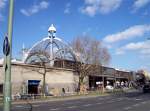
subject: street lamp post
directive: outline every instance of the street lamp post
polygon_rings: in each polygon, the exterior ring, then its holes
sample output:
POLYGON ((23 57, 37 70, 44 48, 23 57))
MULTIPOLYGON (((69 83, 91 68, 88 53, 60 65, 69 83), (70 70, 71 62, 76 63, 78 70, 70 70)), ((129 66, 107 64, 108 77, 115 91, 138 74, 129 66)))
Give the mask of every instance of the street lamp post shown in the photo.
POLYGON ((50 47, 50 66, 53 67, 54 63, 53 59, 54 59, 53 55, 54 57, 53 52, 54 54, 53 49, 53 39, 55 38, 56 30, 56 29, 53 24, 49 27, 48 32, 48 33, 50 40, 50 44, 51 42, 50 47))
POLYGON ((4 101, 3 99, 4 103, 4 107, 3 111, 10 111, 11 105, 11 49, 12 45, 11 47, 12 43, 11 44, 12 40, 12 33, 13 17, 13 12, 14 4, 14 0, 10 0, 9 3, 9 11, 8 26, 8 35, 6 36, 9 36, 4 39, 6 40, 5 43, 6 45, 4 47, 4 51, 3 49, 5 56, 5 65, 4 63, 5 75, 4 90, 4 101), (5 50, 5 49, 9 49, 10 50, 5 50))

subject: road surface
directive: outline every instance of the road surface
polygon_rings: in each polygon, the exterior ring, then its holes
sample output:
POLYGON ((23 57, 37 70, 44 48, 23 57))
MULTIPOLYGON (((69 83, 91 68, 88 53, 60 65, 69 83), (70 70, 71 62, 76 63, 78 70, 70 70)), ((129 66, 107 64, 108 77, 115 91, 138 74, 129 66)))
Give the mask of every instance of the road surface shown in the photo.
MULTIPOLYGON (((55 101, 40 103, 36 103, 32 104, 33 109, 31 110, 34 111, 150 111, 150 94, 132 93, 127 93, 129 94, 124 94, 112 96, 96 97, 80 99, 71 100, 59 101, 55 101)), ((24 104, 18 104, 12 106, 12 111, 30 111, 30 105, 24 104)), ((0 111, 3 109, 1 108, 0 108, 0 111)))

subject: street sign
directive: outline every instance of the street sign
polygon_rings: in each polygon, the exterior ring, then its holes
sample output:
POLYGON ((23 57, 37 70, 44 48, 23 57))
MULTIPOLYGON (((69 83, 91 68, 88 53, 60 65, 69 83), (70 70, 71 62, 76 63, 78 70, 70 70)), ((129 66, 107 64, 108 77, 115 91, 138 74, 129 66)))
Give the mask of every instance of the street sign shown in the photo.
POLYGON ((8 37, 6 36, 3 43, 3 52, 5 56, 8 56, 10 52, 10 45, 8 39, 8 37))

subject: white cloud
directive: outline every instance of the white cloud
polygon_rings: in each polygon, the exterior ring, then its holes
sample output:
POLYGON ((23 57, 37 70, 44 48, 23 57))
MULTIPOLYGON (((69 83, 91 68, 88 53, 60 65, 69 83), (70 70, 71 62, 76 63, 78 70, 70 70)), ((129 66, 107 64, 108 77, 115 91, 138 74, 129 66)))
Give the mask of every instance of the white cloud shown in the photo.
POLYGON ((42 1, 38 4, 35 4, 30 7, 31 8, 25 9, 21 9, 20 12, 26 16, 30 16, 34 14, 39 12, 41 10, 47 9, 49 5, 50 4, 46 1, 42 1))
POLYGON ((143 55, 146 54, 150 54, 150 41, 141 41, 143 42, 132 43, 126 44, 128 45, 122 46, 122 47, 117 49, 116 52, 116 54, 123 54, 127 51, 134 51, 138 52, 138 53, 143 55))
POLYGON ((121 55, 125 53, 125 51, 121 49, 117 49, 115 54, 117 55, 121 55))
POLYGON ((144 42, 131 43, 127 44, 124 48, 124 49, 131 50, 136 50, 145 49, 149 49, 150 47, 150 43, 149 45, 150 42, 148 41, 144 42))
POLYGON ((108 13, 117 9, 117 7, 118 9, 120 5, 122 1, 123 0, 108 0, 110 1, 106 0, 102 0, 100 10, 100 12, 106 14, 104 13, 108 13))
POLYGON ((112 45, 108 44, 104 44, 105 47, 109 49, 112 49, 112 45))
POLYGON ((82 7, 81 12, 86 14, 92 17, 93 15, 94 17, 97 13, 106 14, 107 14, 113 11, 114 11, 119 8, 123 0, 85 0, 85 5, 86 6, 82 7))
POLYGON ((144 49, 140 51, 140 53, 146 55, 144 54, 149 54, 150 57, 150 49, 144 49))
POLYGON ((84 13, 92 17, 96 15, 97 11, 97 7, 95 6, 89 6, 85 7, 83 10, 82 8, 82 13, 84 13))
POLYGON ((69 3, 67 3, 65 7, 64 12, 65 14, 69 14, 70 12, 70 8, 71 4, 69 3))
POLYGON ((70 9, 69 8, 65 8, 64 12, 65 14, 69 14, 70 13, 70 9))
POLYGON ((32 15, 27 11, 25 9, 21 9, 20 12, 25 15, 28 16, 32 15))
POLYGON ((107 35, 106 38, 105 36, 103 40, 105 41, 103 42, 112 43, 120 41, 129 39, 137 37, 140 37, 144 35, 145 33, 150 32, 150 25, 137 25, 130 27, 127 29, 121 32, 119 32, 115 34, 107 35))
POLYGON ((7 0, 0 0, 0 8, 4 8, 6 5, 7 0))
POLYGON ((3 10, 6 6, 6 4, 7 0, 0 0, 0 21, 3 21, 4 17, 2 13, 2 8, 3 10))
POLYGON ((135 0, 134 4, 133 5, 134 11, 138 10, 138 9, 142 8, 150 3, 150 0, 135 0))
POLYGON ((39 8, 41 9, 45 9, 48 8, 49 3, 45 1, 41 1, 43 2, 40 2, 39 8))
POLYGON ((82 33, 83 36, 87 36, 88 34, 92 29, 89 27, 84 31, 82 33))

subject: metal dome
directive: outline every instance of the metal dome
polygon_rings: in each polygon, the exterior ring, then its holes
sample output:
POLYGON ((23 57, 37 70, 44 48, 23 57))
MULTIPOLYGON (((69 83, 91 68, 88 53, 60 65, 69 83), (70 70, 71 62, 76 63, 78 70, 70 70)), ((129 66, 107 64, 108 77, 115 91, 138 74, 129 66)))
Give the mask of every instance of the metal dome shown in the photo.
POLYGON ((39 58, 44 58, 42 59, 46 62, 49 62, 51 65, 52 66, 54 61, 59 59, 64 60, 76 61, 76 57, 74 52, 70 46, 59 38, 55 36, 54 37, 54 33, 56 33, 56 29, 52 24, 50 28, 55 29, 55 31, 49 32, 49 31, 48 29, 49 35, 49 36, 44 38, 40 41, 39 41, 33 45, 33 47, 29 49, 26 55, 24 63, 31 63, 34 59, 34 61, 38 61, 38 59, 35 60, 36 56, 38 56, 44 56, 39 58), (45 54, 43 55, 43 51, 45 54))

